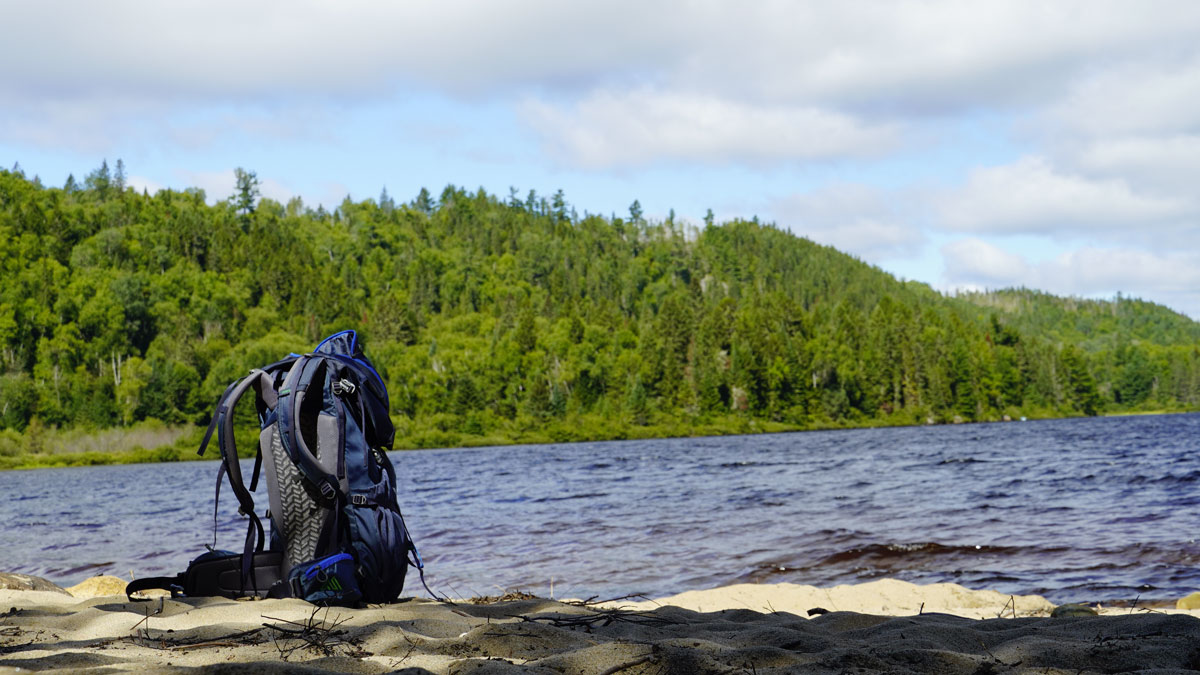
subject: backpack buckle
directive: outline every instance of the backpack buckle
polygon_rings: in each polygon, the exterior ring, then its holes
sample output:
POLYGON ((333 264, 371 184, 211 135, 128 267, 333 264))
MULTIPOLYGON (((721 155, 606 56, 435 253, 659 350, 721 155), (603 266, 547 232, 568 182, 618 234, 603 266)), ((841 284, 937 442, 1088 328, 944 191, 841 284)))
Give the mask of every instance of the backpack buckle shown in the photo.
POLYGON ((332 389, 334 394, 340 396, 346 394, 353 394, 356 390, 355 384, 347 379, 343 378, 332 382, 332 389))
POLYGON ((322 482, 319 489, 323 497, 330 500, 334 499, 337 493, 337 489, 331 482, 325 481, 327 482, 322 482))
POLYGON ((360 494, 353 494, 350 496, 350 500, 353 505, 359 506, 363 506, 367 504, 367 496, 360 494))

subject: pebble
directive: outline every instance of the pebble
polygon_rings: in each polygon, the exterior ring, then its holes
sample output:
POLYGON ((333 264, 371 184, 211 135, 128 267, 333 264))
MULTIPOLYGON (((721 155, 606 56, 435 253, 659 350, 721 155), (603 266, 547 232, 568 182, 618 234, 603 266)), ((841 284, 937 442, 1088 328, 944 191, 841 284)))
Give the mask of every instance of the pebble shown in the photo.
POLYGON ((1098 614, 1096 610, 1084 604, 1066 604, 1055 608, 1050 615, 1055 618, 1080 617, 1097 616, 1098 614))
POLYGON ((57 585, 43 578, 24 574, 0 572, 0 589, 18 590, 46 591, 68 594, 70 593, 57 585))
POLYGON ((1176 609, 1187 610, 1193 610, 1200 609, 1200 592, 1194 592, 1178 600, 1176 604, 1176 609))
POLYGON ((77 598, 89 598, 115 596, 124 596, 127 581, 119 577, 107 575, 100 575, 91 577, 76 585, 65 590, 77 598))

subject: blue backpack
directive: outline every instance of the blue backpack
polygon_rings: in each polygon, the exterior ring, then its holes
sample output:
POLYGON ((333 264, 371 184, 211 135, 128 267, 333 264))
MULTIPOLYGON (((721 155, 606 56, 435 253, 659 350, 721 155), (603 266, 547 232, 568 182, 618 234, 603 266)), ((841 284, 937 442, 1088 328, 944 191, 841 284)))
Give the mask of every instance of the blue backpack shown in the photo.
MULTIPOLYGON (((361 349, 354 331, 348 330, 326 337, 311 354, 290 355, 231 384, 222 395, 199 452, 202 456, 215 432, 222 461, 218 471, 215 501, 218 505, 223 479, 227 480, 249 525, 242 553, 216 550, 213 546, 178 576, 141 579, 128 584, 127 595, 150 588, 164 588, 187 595, 298 597, 321 605, 395 602, 403 589, 408 565, 417 568, 423 584, 423 562, 409 534, 397 502, 395 470, 387 454, 395 438, 385 384, 361 349), (236 406, 252 390, 260 426, 259 443, 249 490, 244 484, 235 441, 233 414, 236 406), (251 493, 256 489, 261 472, 265 476, 268 494, 269 541, 251 493)), ((217 513, 214 505, 214 546, 217 513)))

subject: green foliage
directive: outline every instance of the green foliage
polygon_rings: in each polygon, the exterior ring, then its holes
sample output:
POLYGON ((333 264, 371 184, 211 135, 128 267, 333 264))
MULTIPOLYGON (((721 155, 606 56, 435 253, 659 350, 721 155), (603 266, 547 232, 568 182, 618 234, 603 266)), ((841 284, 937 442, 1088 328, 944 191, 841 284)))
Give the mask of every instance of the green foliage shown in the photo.
POLYGON ((171 425, 203 424, 227 382, 345 327, 359 329, 389 388, 401 447, 829 427, 1148 410, 1194 410, 1200 402, 1200 325, 1155 304, 1119 297, 1112 301, 1065 299, 1022 289, 946 298, 920 283, 902 282, 856 259, 758 221, 711 222, 696 230, 673 219, 649 223, 635 200, 626 219, 577 214, 562 194, 499 197, 449 186, 436 199, 423 188, 411 202, 345 200, 333 212, 259 198, 257 176, 239 169, 237 193, 210 207, 199 190, 141 195, 124 188, 122 162, 115 177, 106 164, 65 188, 45 188, 15 172, 0 171, 0 430, 0 455, 41 455, 48 430, 131 428, 152 418, 171 425))

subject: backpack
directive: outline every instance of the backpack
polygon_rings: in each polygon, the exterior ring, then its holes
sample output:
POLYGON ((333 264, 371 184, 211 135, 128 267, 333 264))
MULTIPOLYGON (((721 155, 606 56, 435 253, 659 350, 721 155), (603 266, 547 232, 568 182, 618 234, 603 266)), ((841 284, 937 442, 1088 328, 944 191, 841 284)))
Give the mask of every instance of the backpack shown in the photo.
POLYGON ((417 568, 424 585, 423 564, 397 504, 395 469, 386 454, 395 438, 385 384, 364 354, 353 329, 327 337, 308 355, 291 354, 230 384, 217 402, 216 411, 198 451, 202 456, 215 433, 221 456, 214 508, 214 544, 176 577, 154 577, 132 581, 126 588, 127 595, 150 588, 163 588, 187 595, 298 597, 321 605, 395 602, 403 588, 408 565, 417 568), (260 426, 259 441, 249 489, 244 485, 236 444, 233 417, 236 406, 251 390, 260 426), (249 526, 241 553, 215 550, 217 511, 223 479, 227 481, 249 526), (269 540, 252 498, 261 474, 265 477, 268 495, 269 540))

